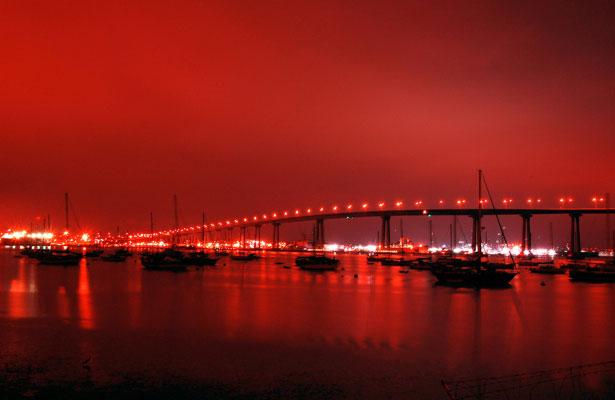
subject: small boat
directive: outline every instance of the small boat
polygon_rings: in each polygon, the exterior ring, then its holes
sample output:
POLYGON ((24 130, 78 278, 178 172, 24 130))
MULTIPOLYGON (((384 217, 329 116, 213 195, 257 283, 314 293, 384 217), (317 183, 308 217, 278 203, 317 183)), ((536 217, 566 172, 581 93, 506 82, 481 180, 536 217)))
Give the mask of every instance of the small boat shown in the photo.
POLYGON ((173 250, 169 251, 165 250, 165 251, 158 253, 145 254, 141 256, 141 262, 144 268, 148 270, 181 272, 186 271, 187 267, 182 261, 181 253, 173 250), (180 253, 179 257, 174 253, 180 253))
POLYGON ((575 281, 581 282, 600 283, 610 283, 615 282, 615 269, 600 267, 591 267, 593 268, 579 269, 574 269, 569 271, 569 276, 570 280, 575 281))
POLYGON ((37 257, 38 260, 41 265, 53 265, 70 266, 74 266, 78 265, 82 257, 79 255, 71 253, 64 253, 50 252, 47 254, 42 254, 37 257))
POLYGON ((552 263, 543 263, 531 268, 530 269, 531 274, 532 273, 541 274, 565 274, 565 269, 557 267, 552 263))
POLYGON ((239 261, 249 261, 258 259, 262 258, 260 256, 254 253, 246 253, 248 254, 241 253, 237 253, 235 254, 231 254, 230 257, 232 260, 239 261))
POLYGON ((410 266, 415 264, 416 262, 415 260, 407 259, 403 258, 391 258, 383 259, 380 261, 382 266, 410 266))
POLYGON ((450 267, 441 267, 432 269, 432 273, 436 277, 439 284, 455 286, 475 287, 479 288, 484 287, 509 287, 510 281, 519 273, 515 271, 509 271, 491 268, 457 267, 452 266, 450 267))
POLYGON ((132 256, 132 252, 126 249, 120 249, 116 250, 115 254, 120 255, 125 255, 126 257, 131 256, 132 256))
POLYGON ((87 250, 85 253, 85 257, 88 258, 92 258, 99 257, 105 252, 101 249, 94 249, 92 250, 87 250))
POLYGON ((215 266, 219 258, 211 258, 207 253, 201 252, 191 252, 184 254, 181 260, 183 264, 191 266, 203 267, 204 266, 215 266))
POLYGON ((487 269, 510 270, 513 270, 515 267, 515 263, 510 263, 490 262, 483 262, 485 263, 481 263, 481 266, 487 269))
POLYGON ((372 253, 367 256, 367 261, 370 262, 374 263, 377 262, 382 262, 380 261, 385 260, 389 259, 389 256, 380 255, 373 253, 372 253))
POLYGON ((543 261, 531 259, 532 258, 523 258, 525 259, 518 260, 518 266, 531 267, 536 267, 544 263, 543 261))
POLYGON ((339 260, 335 258, 329 257, 325 255, 311 255, 309 256, 301 256, 296 258, 295 262, 298 267, 305 270, 316 271, 323 271, 334 270, 338 268, 339 260))
MULTIPOLYGON (((513 263, 507 264, 508 263, 483 262, 482 257, 482 241, 480 233, 481 231, 482 191, 483 181, 486 185, 482 170, 478 170, 478 204, 477 225, 479 228, 476 233, 476 251, 471 260, 462 260, 446 265, 435 265, 432 269, 432 273, 436 278, 439 284, 480 288, 501 287, 508 287, 511 280, 517 276, 518 272, 514 270, 515 266, 514 259, 511 255, 513 263)), ((500 233, 504 239, 504 243, 508 244, 504 231, 500 227, 500 233)))
POLYGON ((122 262, 126 261, 127 257, 128 257, 126 253, 119 250, 115 252, 110 254, 105 254, 101 255, 101 259, 104 261, 111 262, 122 262))
POLYGON ((565 263, 560 266, 562 269, 571 271, 572 270, 583 270, 587 268, 587 264, 573 263, 565 263))

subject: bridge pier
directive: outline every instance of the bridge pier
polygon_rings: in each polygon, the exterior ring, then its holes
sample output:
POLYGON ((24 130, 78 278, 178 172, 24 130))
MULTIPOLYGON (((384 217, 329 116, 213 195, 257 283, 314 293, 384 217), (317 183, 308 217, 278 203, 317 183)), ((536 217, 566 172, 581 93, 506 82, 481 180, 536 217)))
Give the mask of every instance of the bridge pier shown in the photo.
POLYGON ((457 217, 455 214, 453 217, 453 221, 451 229, 452 231, 451 245, 451 249, 454 249, 457 245, 458 242, 457 237, 457 217))
POLYGON ((314 242, 315 250, 318 249, 324 249, 325 242, 324 227, 324 219, 319 218, 315 221, 314 230, 314 242))
POLYGON ((579 255, 581 252, 581 245, 580 222, 580 214, 574 213, 570 213, 571 223, 571 228, 570 251, 570 255, 575 256, 579 255))
POLYGON ((478 215, 472 215, 471 217, 473 221, 472 232, 472 252, 477 253, 479 249, 478 248, 480 245, 479 240, 480 242, 480 235, 479 230, 481 229, 480 225, 481 225, 480 219, 478 215))
POLYGON ((246 243, 247 226, 241 226, 240 231, 240 236, 239 240, 241 245, 241 248, 245 250, 247 248, 246 243))
POLYGON ((532 215, 528 214, 523 214, 522 217, 522 252, 529 251, 531 254, 532 248, 532 242, 531 223, 531 219, 532 215))
POLYGON ((275 222, 273 224, 273 234, 272 247, 275 251, 280 249, 280 227, 281 223, 275 222))
POLYGON ((261 236, 261 225, 259 224, 254 226, 254 249, 260 250, 261 236))
POLYGON ((386 249, 390 249, 390 245, 391 241, 390 236, 390 215, 385 215, 381 217, 382 219, 382 226, 381 233, 380 248, 381 250, 386 249))

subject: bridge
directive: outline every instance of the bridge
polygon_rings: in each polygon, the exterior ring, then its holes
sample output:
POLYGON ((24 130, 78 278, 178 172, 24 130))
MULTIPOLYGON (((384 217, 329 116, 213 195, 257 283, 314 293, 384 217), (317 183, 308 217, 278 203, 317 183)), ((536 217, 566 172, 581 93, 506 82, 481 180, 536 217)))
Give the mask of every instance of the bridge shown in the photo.
MULTIPOLYGON (((205 223, 205 217, 201 225, 173 229, 141 235, 147 237, 175 237, 200 233, 204 239, 207 232, 211 237, 224 233, 231 236, 235 229, 239 229, 239 240, 243 248, 247 248, 246 244, 249 231, 253 234, 255 243, 261 243, 261 228, 268 224, 272 226, 272 249, 280 249, 280 229, 282 225, 301 222, 313 222, 314 245, 318 248, 323 248, 325 243, 325 221, 337 219, 372 218, 380 218, 381 225, 379 243, 381 249, 389 249, 391 245, 390 224, 391 217, 449 216, 453 217, 464 216, 472 219, 472 249, 477 252, 480 241, 480 233, 478 227, 482 226, 481 218, 491 216, 519 216, 522 220, 522 251, 532 250, 532 218, 536 216, 553 215, 568 215, 570 219, 570 250, 573 255, 581 252, 581 216, 586 215, 608 215, 615 214, 615 208, 503 208, 499 209, 489 208, 403 208, 403 202, 396 202, 394 208, 386 208, 384 203, 379 203, 375 209, 370 209, 367 203, 355 208, 351 205, 342 208, 335 206, 328 209, 321 207, 317 209, 310 208, 264 214, 212 223, 205 223)), ((453 243, 457 243, 456 228, 452 238, 453 243)), ((607 236, 610 230, 607 219, 607 236)))

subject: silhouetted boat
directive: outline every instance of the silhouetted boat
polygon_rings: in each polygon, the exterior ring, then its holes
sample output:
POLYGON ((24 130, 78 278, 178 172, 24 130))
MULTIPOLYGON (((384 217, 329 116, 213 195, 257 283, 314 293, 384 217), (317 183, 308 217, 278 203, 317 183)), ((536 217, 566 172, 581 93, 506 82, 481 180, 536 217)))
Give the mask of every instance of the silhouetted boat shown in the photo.
POLYGON ((64 253, 49 252, 49 253, 40 255, 36 258, 40 264, 45 265, 50 265, 73 266, 78 265, 82 257, 79 255, 71 253, 64 253))
POLYGON ((335 258, 329 257, 325 255, 311 255, 309 256, 301 256, 296 258, 295 262, 298 267, 305 270, 316 271, 336 270, 339 263, 339 260, 335 258))
POLYGON ((504 287, 508 286, 510 282, 519 272, 513 271, 500 270, 492 268, 482 268, 478 269, 473 267, 446 267, 442 268, 436 268, 432 269, 432 273, 437 279, 440 284, 456 286, 479 287, 504 287))
MULTIPOLYGON (((478 172, 478 213, 477 218, 478 222, 477 239, 477 251, 474 260, 462 260, 454 263, 441 265, 444 263, 435 264, 431 271, 436 278, 439 284, 482 288, 493 287, 507 287, 512 279, 519 273, 514 270, 515 263, 510 264, 489 262, 483 264, 482 259, 481 223, 482 197, 482 186, 484 178, 480 169, 478 172)), ((501 228, 501 234, 506 242, 505 234, 501 228)))
POLYGON ((602 267, 594 267, 590 268, 569 270, 569 276, 570 280, 575 281, 583 282, 600 283, 610 283, 615 282, 615 269, 608 268, 602 267))
POLYGON ((89 258, 93 258, 101 256, 104 252, 102 249, 93 249, 91 250, 86 250, 85 255, 85 257, 89 258))
POLYGON ((562 269, 571 271, 572 270, 583 270, 587 268, 587 264, 573 263, 565 263, 560 266, 562 269))
POLYGON ((117 250, 116 252, 109 254, 104 254, 100 257, 103 261, 112 262, 125 262, 128 256, 125 251, 117 250))
POLYGON ((199 267, 206 266, 215 266, 219 258, 215 258, 209 257, 208 253, 200 252, 191 252, 189 253, 184 253, 181 260, 183 264, 191 266, 195 266, 199 267))
POLYGON ((367 261, 370 262, 381 262, 382 260, 386 260, 390 258, 388 255, 386 256, 375 254, 369 254, 367 257, 367 261))
POLYGON ((182 261, 181 252, 170 249, 167 250, 157 253, 142 254, 141 258, 141 262, 144 268, 148 270, 169 271, 181 272, 186 271, 187 267, 182 261))
POLYGON ((557 267, 552 263, 543 263, 531 268, 530 269, 531 274, 532 273, 541 274, 565 274, 566 272, 564 269, 557 267))
POLYGON ((540 265, 545 263, 545 262, 538 259, 534 259, 533 257, 526 257, 518 260, 517 266, 533 267, 536 267, 540 265))
POLYGON ((383 259, 380 261, 382 266, 410 266, 415 264, 417 262, 414 260, 402 258, 386 258, 388 259, 383 259))
POLYGON ((231 254, 230 257, 232 260, 241 261, 248 261, 255 260, 261 258, 260 256, 254 253, 234 253, 236 254, 231 254))

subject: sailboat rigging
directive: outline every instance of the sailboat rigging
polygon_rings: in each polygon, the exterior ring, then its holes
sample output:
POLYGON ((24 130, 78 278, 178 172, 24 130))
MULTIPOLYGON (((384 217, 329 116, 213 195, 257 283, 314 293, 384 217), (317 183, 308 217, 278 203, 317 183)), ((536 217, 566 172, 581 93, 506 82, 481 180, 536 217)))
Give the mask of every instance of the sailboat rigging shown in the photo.
MULTIPOLYGON (((515 267, 513 255, 509 253, 513 262, 512 264, 504 264, 486 261, 488 262, 483 263, 482 237, 481 233, 482 227, 482 207, 483 203, 482 194, 482 186, 484 183, 494 211, 495 211, 495 205, 488 187, 485 182, 482 170, 478 170, 478 204, 477 211, 474 222, 474 231, 475 245, 474 250, 476 258, 472 263, 453 263, 436 266, 432 268, 432 272, 440 284, 463 286, 470 286, 479 288, 484 287, 503 287, 508 286, 510 282, 518 273, 514 269, 515 267)), ((499 228, 506 245, 509 249, 508 243, 499 217, 496 211, 495 215, 497 219, 499 228)))

